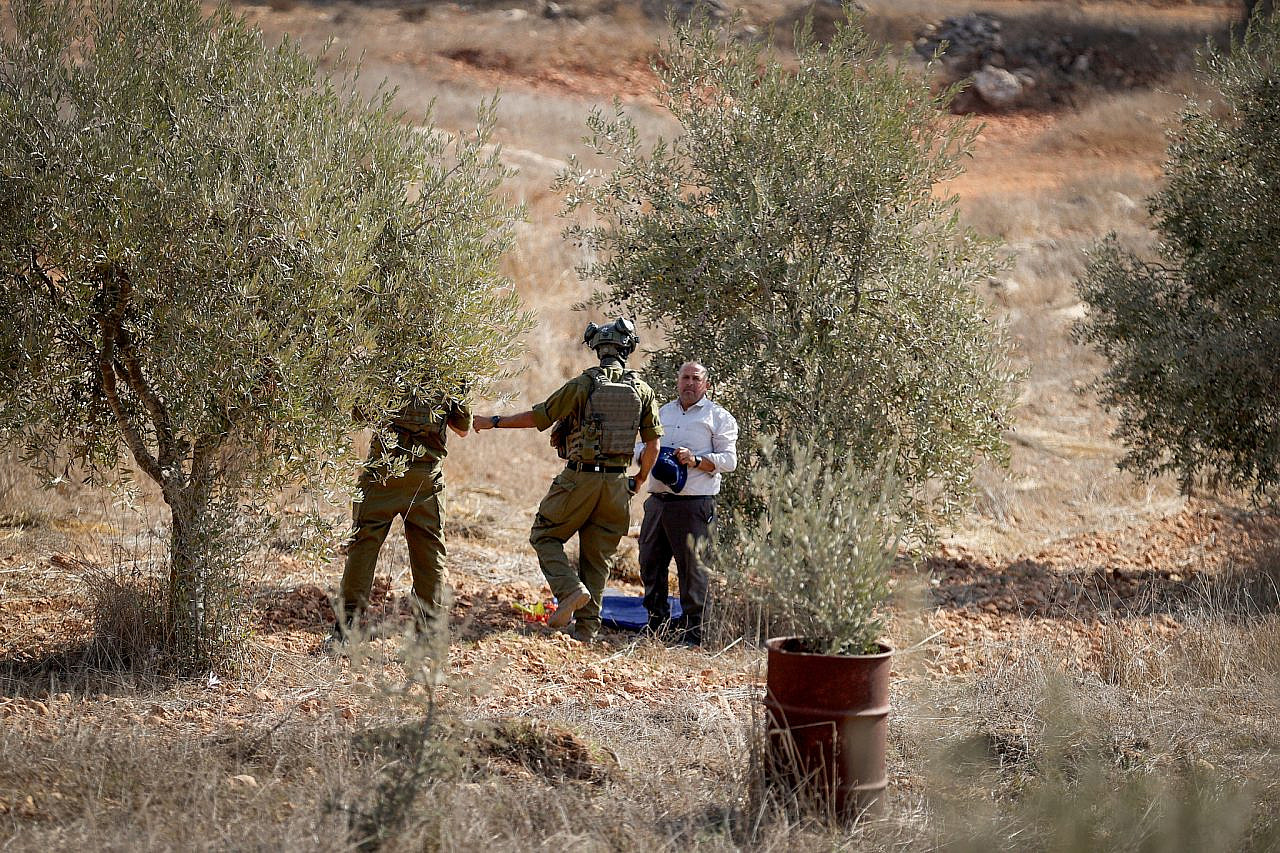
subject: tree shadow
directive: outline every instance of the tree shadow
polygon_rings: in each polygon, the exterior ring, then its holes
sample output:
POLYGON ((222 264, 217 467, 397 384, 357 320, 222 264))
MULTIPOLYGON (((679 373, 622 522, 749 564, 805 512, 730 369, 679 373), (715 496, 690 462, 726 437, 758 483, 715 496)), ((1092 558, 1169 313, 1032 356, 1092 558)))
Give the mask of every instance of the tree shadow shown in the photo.
MULTIPOLYGON (((323 636, 328 634, 336 620, 330 593, 313 584, 294 587, 260 587, 255 594, 251 626, 261 636, 301 631, 323 636)), ((492 634, 536 630, 537 624, 529 622, 513 607, 510 598, 488 587, 472 588, 468 583, 465 588, 456 590, 449 605, 449 633, 451 641, 475 641, 492 634)), ((377 577, 370 594, 370 602, 362 620, 362 628, 374 638, 407 634, 413 630, 414 606, 409 593, 394 594, 387 578, 377 577)))
POLYGON ((1059 567, 1051 560, 1019 559, 1004 563, 969 556, 932 556, 922 563, 930 578, 931 604, 949 610, 1016 616, 1091 621, 1105 615, 1140 616, 1172 615, 1176 617, 1198 612, 1233 619, 1247 619, 1280 612, 1280 546, 1266 544, 1215 569, 1117 566, 1107 563, 1077 567, 1059 567))
POLYGON ((131 654, 123 644, 113 643, 110 638, 95 636, 90 638, 69 640, 55 648, 29 653, 20 651, 6 659, 0 659, 0 696, 38 701, 57 694, 84 695, 133 695, 163 691, 180 679, 159 653, 143 656, 131 654))

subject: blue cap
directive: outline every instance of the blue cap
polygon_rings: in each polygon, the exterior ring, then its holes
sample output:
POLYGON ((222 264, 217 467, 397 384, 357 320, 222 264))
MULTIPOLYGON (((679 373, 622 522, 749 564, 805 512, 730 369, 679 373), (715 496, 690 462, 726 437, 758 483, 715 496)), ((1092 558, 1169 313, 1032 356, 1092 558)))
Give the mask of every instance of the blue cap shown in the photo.
POLYGON ((681 492, 686 483, 687 475, 687 467, 676 460, 676 448, 664 446, 660 450, 658 458, 654 465, 651 473, 658 481, 663 483, 676 493, 681 492))

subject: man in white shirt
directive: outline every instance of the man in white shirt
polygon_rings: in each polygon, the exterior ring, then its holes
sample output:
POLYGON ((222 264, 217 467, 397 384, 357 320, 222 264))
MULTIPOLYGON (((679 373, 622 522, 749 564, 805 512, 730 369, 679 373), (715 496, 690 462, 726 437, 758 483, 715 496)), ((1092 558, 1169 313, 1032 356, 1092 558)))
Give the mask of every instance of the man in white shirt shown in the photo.
POLYGON ((699 548, 713 536, 716 495, 720 492, 721 475, 735 470, 738 426, 733 416, 706 396, 710 383, 706 366, 692 360, 682 365, 677 378, 678 398, 664 405, 658 413, 664 432, 663 444, 674 449, 673 457, 681 465, 687 466, 687 478, 678 493, 655 476, 650 478, 639 539, 640 572, 645 588, 644 604, 649 615, 649 630, 658 634, 673 628, 678 638, 693 645, 701 644, 701 627, 708 583, 706 571, 699 561, 699 548), (669 566, 673 556, 676 561, 682 616, 673 624, 667 595, 669 566))

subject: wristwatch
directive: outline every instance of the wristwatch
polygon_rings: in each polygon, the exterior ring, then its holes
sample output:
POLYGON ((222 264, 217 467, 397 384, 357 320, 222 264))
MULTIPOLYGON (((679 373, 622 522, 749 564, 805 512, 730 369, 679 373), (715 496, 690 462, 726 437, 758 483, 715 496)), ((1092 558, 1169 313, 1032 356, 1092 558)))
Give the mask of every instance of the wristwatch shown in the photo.
POLYGON ((694 455, 692 465, 693 468, 699 468, 701 464, 702 459, 703 458, 697 455, 694 455))
POLYGON ((502 416, 498 415, 494 415, 490 417, 491 429, 496 429, 502 416))

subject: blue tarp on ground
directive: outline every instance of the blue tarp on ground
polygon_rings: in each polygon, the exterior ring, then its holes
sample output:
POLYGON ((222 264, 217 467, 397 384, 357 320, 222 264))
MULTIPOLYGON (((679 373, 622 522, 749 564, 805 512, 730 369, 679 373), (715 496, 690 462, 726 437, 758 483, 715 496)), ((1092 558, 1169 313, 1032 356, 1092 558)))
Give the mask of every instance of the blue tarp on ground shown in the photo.
MULTIPOLYGON (((647 626, 648 614, 644 607, 642 596, 606 591, 603 597, 602 608, 602 622, 604 626, 618 630, 639 631, 647 626)), ((677 597, 672 596, 668 599, 672 617, 679 617, 682 611, 677 597)))

